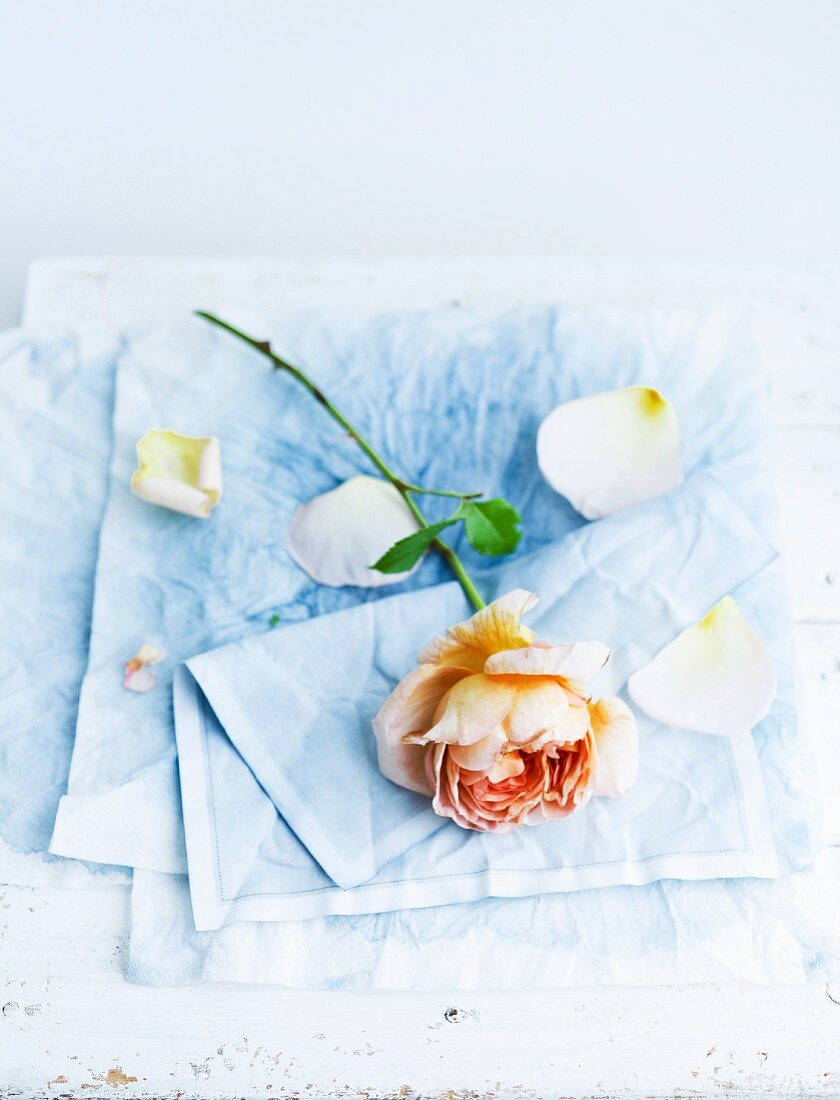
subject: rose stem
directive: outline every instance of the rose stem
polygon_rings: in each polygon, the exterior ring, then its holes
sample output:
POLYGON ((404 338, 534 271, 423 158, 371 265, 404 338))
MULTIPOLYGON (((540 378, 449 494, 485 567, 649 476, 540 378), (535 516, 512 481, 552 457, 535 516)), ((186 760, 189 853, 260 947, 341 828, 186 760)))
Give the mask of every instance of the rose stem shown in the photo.
MULTIPOLYGON (((480 494, 461 494, 453 492, 424 490, 409 484, 397 476, 350 421, 331 403, 316 384, 299 368, 282 359, 273 352, 268 341, 258 341, 210 312, 196 311, 196 315, 228 332, 268 358, 275 369, 284 370, 302 384, 358 445, 377 469, 398 491, 420 526, 425 528, 429 525, 410 493, 423 492, 466 499, 480 494)), ((469 600, 477 610, 484 608, 485 604, 456 552, 440 538, 435 538, 431 544, 447 563, 457 578, 469 600)))

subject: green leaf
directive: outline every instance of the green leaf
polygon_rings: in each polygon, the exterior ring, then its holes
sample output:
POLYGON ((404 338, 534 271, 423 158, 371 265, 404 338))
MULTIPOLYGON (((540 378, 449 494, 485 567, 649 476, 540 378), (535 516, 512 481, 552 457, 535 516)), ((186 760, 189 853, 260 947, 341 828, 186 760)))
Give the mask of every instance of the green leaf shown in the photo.
POLYGON ((463 519, 467 537, 474 549, 485 555, 498 556, 508 554, 515 550, 521 538, 520 517, 516 510, 508 502, 500 497, 485 501, 463 501, 458 515, 463 519))
POLYGON ((447 527, 455 523, 455 515, 453 517, 421 529, 395 543, 371 568, 387 574, 404 572, 412 568, 429 547, 435 538, 447 527))

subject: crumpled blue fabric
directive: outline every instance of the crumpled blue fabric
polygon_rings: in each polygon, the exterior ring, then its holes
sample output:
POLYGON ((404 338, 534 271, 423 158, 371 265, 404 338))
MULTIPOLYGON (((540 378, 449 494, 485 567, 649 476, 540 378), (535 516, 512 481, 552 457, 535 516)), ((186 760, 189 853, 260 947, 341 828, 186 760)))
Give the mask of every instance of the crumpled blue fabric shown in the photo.
POLYGON ((0 335, 0 437, 3 451, 0 466, 0 714, 0 838, 15 853, 46 853, 59 800, 65 790, 74 737, 79 690, 86 665, 99 529, 107 492, 115 364, 107 355, 80 360, 74 338, 68 334, 34 335, 14 329, 0 335))

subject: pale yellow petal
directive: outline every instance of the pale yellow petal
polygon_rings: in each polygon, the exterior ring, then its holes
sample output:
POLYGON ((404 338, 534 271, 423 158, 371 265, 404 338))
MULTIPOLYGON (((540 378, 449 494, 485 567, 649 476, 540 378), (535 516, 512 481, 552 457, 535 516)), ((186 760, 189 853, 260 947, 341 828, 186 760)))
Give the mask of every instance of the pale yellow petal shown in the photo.
POLYGON ((540 425, 537 440, 537 456, 541 471, 551 486, 568 499, 583 516, 590 519, 600 518, 674 488, 682 482, 678 422, 675 410, 657 390, 642 385, 570 401, 554 409, 540 425))
POLYGON ((594 794, 612 797, 625 797, 635 784, 639 767, 638 729, 635 717, 629 707, 618 697, 607 697, 589 707, 597 754, 596 776, 594 794))
POLYGON ((768 653, 731 597, 725 597, 699 622, 688 628, 661 650, 649 664, 629 677, 628 688, 632 699, 643 711, 659 721, 676 727, 724 736, 735 735, 749 730, 767 714, 776 690, 775 672, 768 653))
POLYGON ((169 430, 151 429, 137 443, 138 468, 132 476, 130 487, 135 495, 151 503, 199 518, 207 518, 222 496, 222 477, 219 441, 216 437, 189 437, 169 430))

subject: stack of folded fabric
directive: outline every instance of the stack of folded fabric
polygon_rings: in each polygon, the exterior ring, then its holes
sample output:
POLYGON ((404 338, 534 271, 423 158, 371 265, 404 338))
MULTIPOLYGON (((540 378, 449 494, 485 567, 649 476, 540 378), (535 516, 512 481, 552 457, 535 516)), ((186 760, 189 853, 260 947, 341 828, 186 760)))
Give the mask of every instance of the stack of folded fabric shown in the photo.
POLYGON ((134 872, 129 979, 147 984, 243 979, 314 988, 509 988, 615 982, 798 981, 840 973, 837 907, 822 899, 809 743, 797 717, 792 646, 771 479, 765 454, 766 386, 745 329, 724 315, 534 307, 490 314, 451 309, 370 316, 312 312, 235 319, 311 374, 392 466, 411 482, 480 490, 512 500, 523 517, 523 544, 510 558, 470 562, 487 601, 517 588, 533 591, 541 601, 527 621, 541 639, 608 641, 613 657, 596 682, 598 693, 627 697, 627 679, 725 596, 733 596, 772 660, 778 687, 770 710, 752 730, 719 738, 639 713, 640 778, 626 799, 597 799, 569 818, 503 834, 466 830, 434 813, 429 799, 392 783, 379 772, 372 718, 425 644, 471 613, 462 591, 434 556, 391 587, 329 587, 312 580, 288 553, 289 524, 300 505, 371 467, 305 392, 254 352, 194 316, 124 332, 115 353, 80 362, 72 341, 8 334, 0 348, 0 413, 10 461, 0 491, 4 536, 0 562, 6 630, 0 725, 0 878, 81 882, 134 872), (536 462, 535 438, 542 419, 564 401, 635 385, 653 386, 668 398, 680 419, 683 484, 590 523, 546 483, 536 462), (130 492, 137 440, 154 427, 221 441, 224 496, 205 521, 151 505, 130 492), (143 645, 163 653, 149 691, 127 690, 122 667, 143 645))

